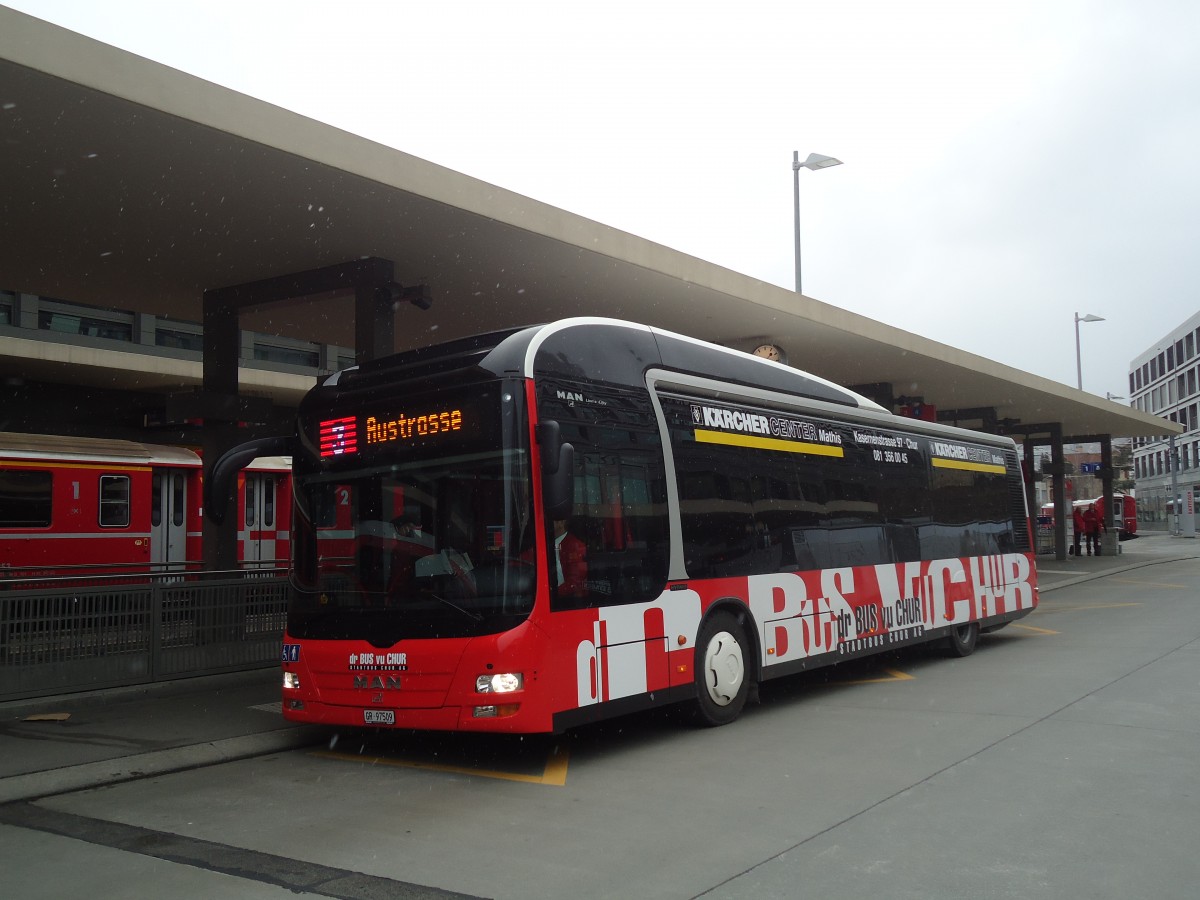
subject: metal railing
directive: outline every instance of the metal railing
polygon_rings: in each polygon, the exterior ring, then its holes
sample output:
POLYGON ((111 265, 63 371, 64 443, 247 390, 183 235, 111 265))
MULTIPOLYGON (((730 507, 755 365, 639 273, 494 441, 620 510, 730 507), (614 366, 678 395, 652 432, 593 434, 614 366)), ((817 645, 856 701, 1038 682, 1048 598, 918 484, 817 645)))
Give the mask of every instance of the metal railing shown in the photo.
POLYGON ((287 579, 280 569, 247 571, 95 576, 60 579, 5 579, 0 582, 0 701, 19 699, 264 667, 278 663, 286 613, 287 579))

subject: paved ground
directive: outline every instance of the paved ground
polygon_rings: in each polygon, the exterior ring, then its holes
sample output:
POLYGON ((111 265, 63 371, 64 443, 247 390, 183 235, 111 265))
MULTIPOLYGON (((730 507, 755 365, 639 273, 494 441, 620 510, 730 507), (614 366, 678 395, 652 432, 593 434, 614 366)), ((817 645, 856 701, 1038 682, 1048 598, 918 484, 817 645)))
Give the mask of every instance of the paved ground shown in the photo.
POLYGON ((762 701, 727 729, 695 729, 663 710, 590 726, 550 740, 499 739, 491 736, 334 733, 290 727, 277 716, 276 671, 0 706, 0 868, 5 894, 32 900, 77 895, 126 900, 207 897, 463 898, 555 900, 562 897, 757 900, 798 896, 1049 900, 1195 896, 1200 877, 1195 775, 1200 752, 1200 546, 1163 536, 1128 543, 1120 556, 1043 562, 1044 602, 1036 614, 982 640, 970 660, 953 660, 927 650, 902 651, 764 685, 762 701), (65 720, 28 721, 38 713, 70 713, 65 720))
MULTIPOLYGON (((279 674, 274 668, 247 673, 185 680, 151 687, 130 688, 0 704, 0 803, 37 797, 219 763, 319 743, 328 737, 324 730, 292 725, 279 716, 279 674)), ((1124 543, 1119 554, 1056 561, 1048 557, 1039 558, 1039 579, 1044 593, 1100 577, 1178 559, 1200 557, 1200 541, 1155 534, 1124 543)))

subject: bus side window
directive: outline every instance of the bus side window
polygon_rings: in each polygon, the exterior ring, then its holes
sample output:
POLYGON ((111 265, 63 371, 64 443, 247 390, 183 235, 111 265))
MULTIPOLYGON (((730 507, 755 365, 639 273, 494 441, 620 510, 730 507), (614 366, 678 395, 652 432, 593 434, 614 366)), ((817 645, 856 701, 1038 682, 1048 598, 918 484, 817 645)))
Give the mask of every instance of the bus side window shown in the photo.
POLYGON ((806 450, 798 439, 794 449, 758 445, 752 440, 698 440, 690 401, 669 397, 663 403, 669 426, 678 487, 685 568, 689 577, 706 578, 877 564, 894 559, 896 540, 915 547, 915 535, 899 526, 894 536, 886 524, 883 495, 883 477, 871 460, 870 451, 857 447, 845 426, 823 423, 825 433, 842 432, 836 453, 806 450))
POLYGON ((755 569, 751 560, 758 540, 753 513, 750 479, 743 463, 744 451, 738 448, 711 446, 689 443, 677 445, 675 454, 681 522, 686 568, 690 577, 706 578, 747 574, 755 569))
POLYGON ((1007 523, 1009 492, 1005 475, 931 467, 932 524, 922 536, 922 552, 926 558, 947 558, 994 554, 1012 546, 1012 536, 1007 523))
POLYGON ((576 608, 648 601, 659 595, 665 584, 668 560, 668 526, 662 459, 656 435, 597 427, 567 431, 575 448, 575 491, 573 513, 566 530, 586 546, 586 592, 575 589, 555 594, 554 608, 576 608))
POLYGON ((906 453, 907 463, 892 466, 883 473, 880 494, 880 507, 893 559, 898 562, 921 560, 921 530, 931 522, 931 508, 928 489, 927 462, 917 449, 909 449, 906 453))

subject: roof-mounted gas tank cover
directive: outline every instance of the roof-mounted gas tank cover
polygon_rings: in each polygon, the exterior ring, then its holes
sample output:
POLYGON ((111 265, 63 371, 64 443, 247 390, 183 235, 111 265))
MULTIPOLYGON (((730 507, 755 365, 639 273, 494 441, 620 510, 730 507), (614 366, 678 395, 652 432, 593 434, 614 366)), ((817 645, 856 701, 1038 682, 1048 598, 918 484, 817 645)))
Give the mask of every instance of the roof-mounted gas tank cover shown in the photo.
POLYGON ((342 393, 368 389, 378 384, 430 380, 444 386, 460 375, 464 382, 483 377, 515 376, 560 378, 579 381, 591 380, 634 387, 644 385, 647 370, 662 369, 702 377, 717 377, 726 382, 798 396, 844 406, 886 411, 876 403, 854 392, 810 373, 744 352, 650 326, 602 317, 577 317, 546 324, 517 327, 470 336, 440 344, 422 347, 364 363, 329 377, 322 386, 342 393))

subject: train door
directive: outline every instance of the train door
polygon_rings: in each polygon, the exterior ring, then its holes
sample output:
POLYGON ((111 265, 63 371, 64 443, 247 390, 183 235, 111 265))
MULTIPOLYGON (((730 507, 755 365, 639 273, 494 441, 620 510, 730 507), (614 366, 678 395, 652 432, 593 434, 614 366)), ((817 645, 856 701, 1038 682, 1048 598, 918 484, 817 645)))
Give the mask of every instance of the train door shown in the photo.
POLYGON ((279 474, 246 472, 244 479, 244 502, 242 542, 242 558, 246 568, 269 568, 277 564, 277 535, 278 531, 277 512, 278 487, 280 479, 279 474))
POLYGON ((151 540, 151 560, 154 571, 184 570, 187 559, 187 473, 184 469, 155 467, 152 471, 151 540))

